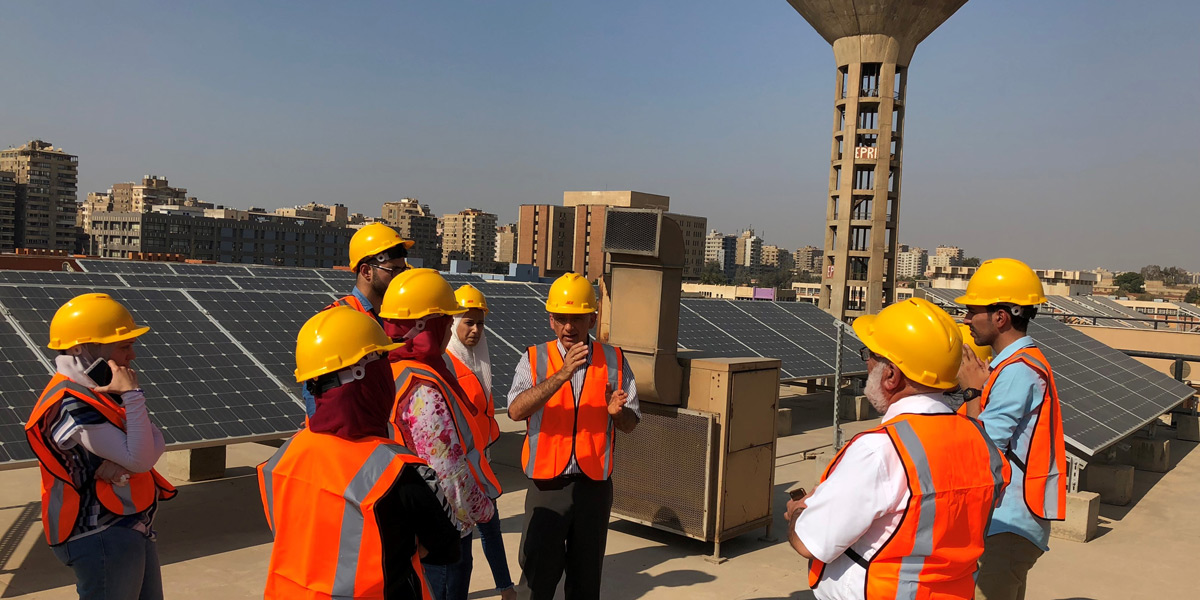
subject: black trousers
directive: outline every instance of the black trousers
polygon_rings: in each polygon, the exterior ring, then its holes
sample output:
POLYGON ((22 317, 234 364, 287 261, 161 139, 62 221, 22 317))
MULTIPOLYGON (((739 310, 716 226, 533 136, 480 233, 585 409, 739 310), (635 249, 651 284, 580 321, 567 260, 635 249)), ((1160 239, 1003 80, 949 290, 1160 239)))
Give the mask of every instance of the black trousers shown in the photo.
POLYGON ((519 558, 524 580, 530 591, 532 600, 552 600, 565 569, 565 595, 567 600, 582 600, 599 599, 601 579, 609 519, 613 500, 612 480, 596 481, 579 474, 543 481, 535 481, 527 491, 525 507, 526 518, 523 530, 519 558))

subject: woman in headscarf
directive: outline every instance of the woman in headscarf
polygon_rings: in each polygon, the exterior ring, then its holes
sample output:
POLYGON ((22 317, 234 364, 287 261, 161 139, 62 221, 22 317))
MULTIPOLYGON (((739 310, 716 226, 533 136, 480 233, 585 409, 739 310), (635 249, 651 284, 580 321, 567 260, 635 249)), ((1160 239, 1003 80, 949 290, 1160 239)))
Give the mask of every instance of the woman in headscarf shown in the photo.
POLYGON ((150 419, 145 396, 131 364, 136 357, 134 343, 150 328, 136 324, 126 308, 106 294, 92 293, 75 297, 58 309, 51 322, 49 348, 58 351, 55 375, 40 396, 25 427, 28 440, 40 463, 42 484, 42 519, 46 537, 56 557, 75 572, 77 594, 83 599, 162 599, 163 591, 153 523, 158 501, 172 498, 177 492, 152 468, 165 449, 163 435, 150 419))
POLYGON ((395 348, 373 317, 345 306, 328 309, 310 318, 297 337, 296 378, 313 395, 316 407, 305 428, 286 442, 271 459, 259 466, 260 489, 267 519, 274 537, 264 598, 271 599, 314 598, 383 598, 389 600, 422 600, 429 597, 422 564, 453 563, 459 559, 459 532, 432 469, 422 459, 388 437, 388 423, 395 391, 386 352, 395 348))
MULTIPOLYGON (((499 438, 499 430, 494 416, 495 410, 491 388, 491 368, 485 326, 485 321, 489 311, 485 297, 478 289, 468 284, 455 291, 456 300, 467 312, 454 316, 453 333, 447 351, 453 370, 470 403, 478 412, 476 419, 478 429, 486 435, 485 445, 489 446, 499 438)), ((483 550, 502 600, 514 600, 517 596, 508 566, 500 527, 501 523, 497 508, 495 517, 478 525, 483 550)), ((501 489, 496 488, 497 497, 491 497, 494 508, 501 489)), ((490 450, 485 450, 485 460, 490 459, 490 450)))
POLYGON ((396 401, 391 420, 395 429, 393 436, 427 461, 435 471, 460 524, 461 557, 458 563, 445 566, 427 566, 426 575, 435 600, 467 600, 472 567, 471 542, 473 526, 494 519, 494 508, 490 498, 499 494, 499 485, 483 454, 488 434, 479 430, 476 419, 478 410, 471 404, 443 355, 452 337, 453 316, 467 312, 458 306, 452 288, 435 270, 413 269, 396 276, 385 293, 380 312, 386 334, 401 345, 389 353, 396 390, 396 401))

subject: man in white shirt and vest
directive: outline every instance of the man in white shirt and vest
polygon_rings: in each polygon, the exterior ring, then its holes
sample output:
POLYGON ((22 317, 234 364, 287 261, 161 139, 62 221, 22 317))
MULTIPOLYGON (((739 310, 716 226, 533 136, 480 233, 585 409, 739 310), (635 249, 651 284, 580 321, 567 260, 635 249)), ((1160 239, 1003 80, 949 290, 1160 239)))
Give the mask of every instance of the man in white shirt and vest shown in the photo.
POLYGON ((883 416, 882 424, 853 438, 832 461, 815 489, 805 498, 788 502, 789 542, 799 554, 810 559, 809 584, 818 600, 873 600, 886 598, 971 599, 975 590, 974 578, 992 511, 1009 477, 1008 464, 977 422, 954 412, 940 400, 943 392, 955 386, 962 353, 962 336, 951 316, 923 299, 911 299, 854 320, 854 330, 865 345, 862 355, 868 366, 867 398, 883 416))
POLYGON ((508 416, 516 421, 527 421, 527 433, 522 455, 523 470, 533 483, 526 494, 525 519, 519 556, 524 579, 533 600, 551 600, 565 571, 566 600, 599 599, 608 524, 613 497, 611 477, 616 430, 631 432, 640 419, 635 381, 620 349, 591 340, 588 332, 596 325, 597 302, 593 287, 583 276, 570 272, 553 283, 546 306, 556 339, 528 349, 519 362, 508 398, 508 416))

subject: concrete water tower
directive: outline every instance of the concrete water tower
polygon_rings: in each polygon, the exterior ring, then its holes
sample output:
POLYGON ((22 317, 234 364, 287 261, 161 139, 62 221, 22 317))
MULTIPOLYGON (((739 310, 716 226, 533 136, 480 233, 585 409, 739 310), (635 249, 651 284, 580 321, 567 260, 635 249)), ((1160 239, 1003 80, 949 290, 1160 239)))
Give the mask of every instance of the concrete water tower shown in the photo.
POLYGON ((904 125, 904 104, 907 70, 916 46, 964 4, 967 0, 788 0, 791 5, 833 46, 837 76, 820 306, 840 320, 875 312, 894 300, 894 282, 904 125))

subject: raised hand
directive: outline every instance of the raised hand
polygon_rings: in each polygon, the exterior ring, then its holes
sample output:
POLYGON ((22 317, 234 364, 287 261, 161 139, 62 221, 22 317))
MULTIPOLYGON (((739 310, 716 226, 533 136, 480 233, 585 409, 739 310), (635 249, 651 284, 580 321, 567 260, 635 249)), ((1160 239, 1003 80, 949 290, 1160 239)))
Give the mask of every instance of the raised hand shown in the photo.
POLYGON ((140 388, 138 381, 136 372, 129 368, 117 365, 115 361, 109 360, 108 362, 113 374, 111 382, 108 385, 95 388, 95 391, 101 393, 120 394, 140 388))

